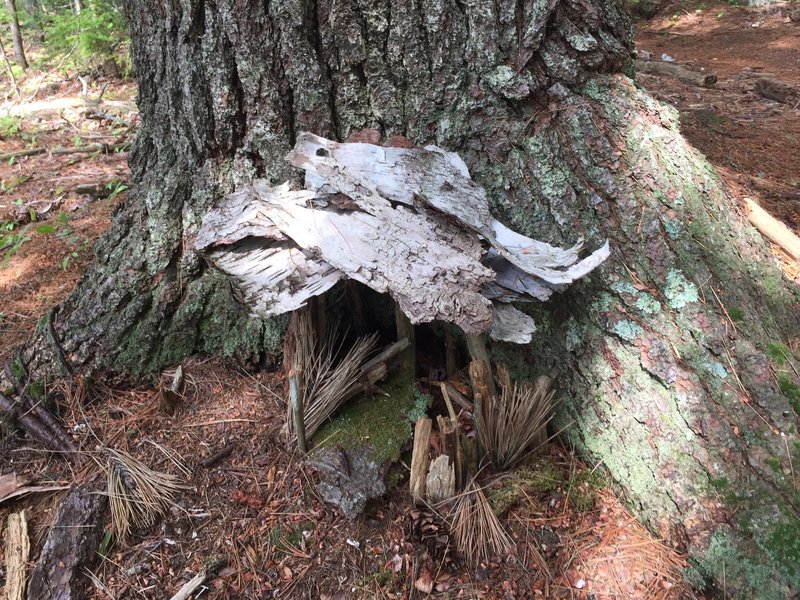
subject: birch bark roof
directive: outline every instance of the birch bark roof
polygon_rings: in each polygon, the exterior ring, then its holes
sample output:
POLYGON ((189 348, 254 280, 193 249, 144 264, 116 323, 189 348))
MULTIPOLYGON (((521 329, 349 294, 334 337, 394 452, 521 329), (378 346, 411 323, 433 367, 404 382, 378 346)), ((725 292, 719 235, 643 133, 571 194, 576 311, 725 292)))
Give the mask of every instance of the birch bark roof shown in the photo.
POLYGON ((304 132, 287 158, 306 173, 306 190, 293 190, 288 183, 273 187, 261 180, 230 195, 205 216, 194 245, 209 262, 230 276, 243 301, 257 316, 272 316, 294 310, 347 276, 379 292, 390 294, 413 323, 443 320, 456 324, 470 334, 488 333, 497 340, 528 343, 535 329, 533 319, 506 303, 515 300, 544 300, 601 264, 609 254, 608 242, 580 261, 581 242, 566 250, 517 234, 492 217, 485 191, 470 179, 468 169, 459 156, 433 146, 422 148, 392 148, 360 143, 338 143, 304 132))

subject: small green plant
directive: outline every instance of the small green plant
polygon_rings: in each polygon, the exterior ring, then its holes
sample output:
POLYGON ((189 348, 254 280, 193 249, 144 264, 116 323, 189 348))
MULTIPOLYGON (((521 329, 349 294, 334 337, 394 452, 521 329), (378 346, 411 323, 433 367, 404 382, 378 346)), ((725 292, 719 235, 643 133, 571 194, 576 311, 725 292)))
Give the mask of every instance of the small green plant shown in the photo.
POLYGON ((62 260, 62 264, 61 265, 62 271, 66 271, 69 267, 71 260, 78 258, 79 254, 77 251, 72 251, 67 253, 62 260))
POLYGON ((98 550, 98 554, 103 558, 107 557, 113 545, 113 534, 111 528, 105 531, 98 550))
POLYGON ((30 238, 27 234, 28 226, 18 230, 16 223, 11 222, 0 223, 0 254, 3 258, 0 262, 4 267, 12 257, 17 253, 30 238))
POLYGON ((21 120, 19 117, 12 115, 0 116, 0 137, 4 138, 14 136, 20 131, 21 125, 21 120))
POLYGON ((108 201, 112 201, 121 193, 127 190, 130 187, 123 182, 117 180, 113 180, 107 184, 106 189, 111 190, 107 198, 108 201))

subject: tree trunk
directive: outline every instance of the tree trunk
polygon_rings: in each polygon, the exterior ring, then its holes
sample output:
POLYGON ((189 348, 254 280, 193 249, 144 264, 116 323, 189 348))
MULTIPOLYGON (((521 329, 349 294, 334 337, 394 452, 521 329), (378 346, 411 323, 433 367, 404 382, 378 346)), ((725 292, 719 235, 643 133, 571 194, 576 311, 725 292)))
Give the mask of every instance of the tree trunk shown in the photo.
MULTIPOLYGON (((282 323, 253 321, 239 308, 225 280, 191 250, 202 215, 223 195, 258 176, 278 183, 298 175, 284 160, 300 130, 342 140, 366 126, 458 152, 468 162, 473 178, 490 192, 495 214, 519 232, 566 247, 584 233, 591 249, 609 237, 613 255, 603 268, 550 303, 526 308, 537 320, 540 334, 528 348, 494 345, 491 354, 518 374, 540 374, 559 367, 564 422, 575 421, 566 434, 584 454, 601 462, 646 524, 691 555, 697 582, 724 582, 728 593, 779 599, 800 586, 800 526, 794 464, 800 465, 797 436, 800 399, 793 405, 775 384, 768 352, 797 341, 798 291, 783 280, 769 256, 765 242, 750 228, 708 164, 680 135, 676 111, 650 99, 619 71, 628 63, 632 31, 620 0, 431 0, 274 0, 267 3, 130 0, 128 8, 143 127, 130 158, 136 186, 96 248, 97 260, 68 300, 46 320, 23 354, 25 365, 40 375, 52 364, 63 372, 107 368, 140 374, 173 363, 194 352, 217 352, 252 360, 278 352, 282 323)), ((799 394, 788 374, 782 373, 784 393, 799 394)))
POLYGON ((9 15, 15 59, 18 65, 24 69, 28 69, 28 64, 24 53, 23 40, 21 33, 18 16, 16 10, 16 0, 5 0, 6 9, 9 15))

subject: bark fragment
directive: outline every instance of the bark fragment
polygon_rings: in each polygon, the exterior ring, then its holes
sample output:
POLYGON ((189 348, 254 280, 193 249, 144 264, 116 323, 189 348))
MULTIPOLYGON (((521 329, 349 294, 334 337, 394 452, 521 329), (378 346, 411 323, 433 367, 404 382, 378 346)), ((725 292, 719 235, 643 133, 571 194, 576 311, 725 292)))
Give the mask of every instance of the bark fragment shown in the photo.
POLYGON ((102 522, 102 513, 107 502, 104 496, 94 493, 89 485, 81 485, 74 488, 66 495, 60 504, 40 557, 31 576, 27 596, 28 600, 76 600, 82 597, 85 580, 79 568, 89 565, 98 546, 102 522))
POLYGON ((608 257, 608 243, 585 259, 579 260, 580 243, 566 250, 519 235, 492 217, 485 190, 471 180, 467 167, 458 155, 430 145, 426 148, 384 147, 363 143, 338 143, 304 132, 287 159, 306 171, 306 190, 292 191, 288 184, 274 187, 260 181, 231 195, 205 216, 194 247, 206 250, 209 261, 229 274, 237 283, 244 300, 253 312, 266 317, 297 309, 312 296, 323 292, 344 275, 394 298, 411 323, 441 320, 458 324, 466 333, 476 335, 489 331, 494 339, 527 344, 536 328, 531 318, 508 305, 493 306, 489 299, 546 299, 554 288, 559 289, 600 265, 608 257), (483 264, 485 239, 492 247, 491 262, 501 270, 499 274, 483 264))

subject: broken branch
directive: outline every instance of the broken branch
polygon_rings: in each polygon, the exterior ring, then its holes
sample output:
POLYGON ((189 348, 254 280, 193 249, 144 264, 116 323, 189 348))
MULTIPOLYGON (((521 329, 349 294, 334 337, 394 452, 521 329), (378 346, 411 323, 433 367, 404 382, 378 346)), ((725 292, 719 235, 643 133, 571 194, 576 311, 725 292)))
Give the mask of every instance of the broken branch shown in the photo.
POLYGON ((668 75, 676 78, 682 82, 700 87, 709 87, 714 85, 717 80, 716 74, 695 71, 684 66, 666 62, 648 61, 635 60, 634 67, 637 72, 659 75, 668 75))

